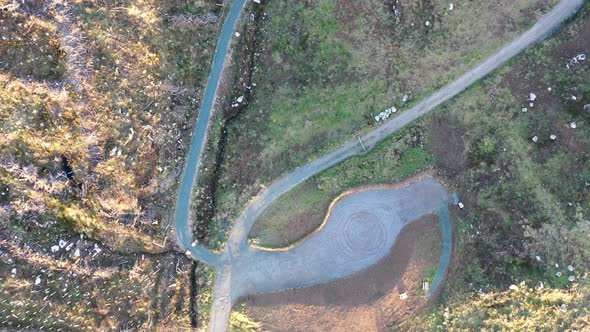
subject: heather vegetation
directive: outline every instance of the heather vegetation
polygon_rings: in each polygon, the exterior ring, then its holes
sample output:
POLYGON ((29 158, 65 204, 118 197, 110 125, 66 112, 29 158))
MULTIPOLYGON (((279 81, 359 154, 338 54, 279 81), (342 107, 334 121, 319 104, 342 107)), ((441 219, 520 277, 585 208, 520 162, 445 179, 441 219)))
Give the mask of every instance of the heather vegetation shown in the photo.
POLYGON ((143 0, 102 1, 19 1, 3 0, 0 6, 0 153, 0 328, 94 330, 146 329, 161 326, 173 329, 204 325, 208 312, 210 270, 176 254, 171 224, 177 186, 208 71, 225 7, 209 1, 143 0))

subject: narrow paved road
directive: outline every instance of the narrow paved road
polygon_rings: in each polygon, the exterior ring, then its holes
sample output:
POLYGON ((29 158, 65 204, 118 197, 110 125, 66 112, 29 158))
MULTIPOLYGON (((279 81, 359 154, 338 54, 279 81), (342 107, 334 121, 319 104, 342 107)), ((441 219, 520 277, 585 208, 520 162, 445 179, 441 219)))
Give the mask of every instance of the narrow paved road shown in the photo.
POLYGON ((185 165, 175 208, 175 228, 177 240, 181 247, 190 252, 192 257, 209 265, 216 265, 220 256, 200 245, 192 246, 193 238, 190 220, 190 206, 193 194, 194 185, 199 168, 203 150, 206 140, 211 118, 222 73, 227 61, 229 48, 236 25, 245 4, 246 0, 234 0, 227 17, 223 25, 215 51, 211 70, 201 104, 201 108, 198 118, 185 165))
MULTIPOLYGON (((234 224, 230 236, 218 265, 218 276, 214 292, 214 300, 212 308, 211 331, 228 331, 228 321, 234 299, 233 294, 240 294, 241 290, 232 290, 232 261, 240 259, 240 255, 248 251, 247 236, 254 223, 266 208, 270 205, 279 197, 307 179, 332 166, 354 155, 365 153, 357 140, 351 140, 336 150, 295 170, 291 173, 279 179, 258 194, 248 205, 234 224)), ((549 36, 561 26, 565 20, 577 12, 585 0, 563 0, 548 13, 539 19, 535 25, 509 44, 483 62, 454 81, 418 104, 365 135, 361 138, 367 149, 372 149, 376 144, 410 123, 433 110, 438 106, 455 96, 533 44, 549 36)))

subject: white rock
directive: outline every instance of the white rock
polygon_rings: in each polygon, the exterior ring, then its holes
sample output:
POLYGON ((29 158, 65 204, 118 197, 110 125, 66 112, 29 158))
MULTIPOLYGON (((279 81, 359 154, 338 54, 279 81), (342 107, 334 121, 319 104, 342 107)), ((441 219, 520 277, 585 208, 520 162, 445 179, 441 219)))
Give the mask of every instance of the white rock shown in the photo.
POLYGON ((68 243, 65 241, 60 239, 59 242, 59 246, 60 248, 64 248, 68 243))
POLYGON ((515 291, 519 289, 517 285, 513 284, 512 283, 509 287, 509 289, 515 291))
POLYGON ((41 282, 41 280, 40 276, 37 276, 34 283, 37 287, 41 282))
POLYGON ((262 2, 259 0, 253 0, 254 3, 260 4, 262 2))
POLYGON ((192 247, 196 247, 197 243, 196 241, 193 241, 191 245, 192 247))
POLYGON ((544 288, 544 284, 543 281, 539 281, 538 289, 540 290, 544 288))
POLYGON ((533 93, 530 93, 529 95, 529 99, 530 101, 534 101, 535 100, 537 96, 533 93))
POLYGON ((557 136, 553 134, 551 134, 550 137, 551 140, 553 141, 557 139, 557 136))
POLYGON ((530 102, 532 103, 529 103, 529 107, 532 107, 530 108, 534 107, 534 103, 530 102))
POLYGON ((408 100, 409 96, 407 95, 405 95, 402 97, 402 101, 405 102, 408 100))
POLYGON ((526 108, 527 107, 523 108, 522 107, 521 112, 525 113, 529 110, 526 108))
POLYGON ((14 267, 11 271, 11 273, 13 276, 16 275, 17 271, 16 267, 15 269, 14 267))
POLYGON ((455 4, 451 3, 449 5, 449 9, 448 7, 449 11, 452 11, 454 9, 454 5, 455 4))
POLYGON ((548 91, 552 91, 552 88, 550 87, 547 88, 548 91))
POLYGON ((565 304, 563 304, 560 306, 560 310, 563 312, 567 312, 567 308, 565 304))
POLYGON ((459 208, 462 209, 464 208, 464 204, 461 202, 459 202, 458 205, 459 208))
POLYGON ((585 61, 586 59, 586 55, 584 54, 580 54, 576 56, 576 59, 580 61, 585 61))
POLYGON ((575 281, 575 276, 571 275, 568 277, 568 281, 573 282, 575 281))
POLYGON ((70 251, 71 249, 74 245, 74 243, 70 243, 72 244, 67 245, 65 249, 67 250, 65 251, 70 251))
POLYGON ((577 99, 577 97, 573 95, 571 97, 572 100, 576 101, 577 99))
POLYGON ((574 271, 574 267, 572 265, 568 265, 567 268, 570 272, 573 272, 574 271))
POLYGON ((235 32, 234 34, 236 37, 240 37, 240 33, 239 32, 235 32))
POLYGON ((81 249, 77 248, 74 253, 75 258, 76 257, 80 257, 80 250, 81 249))
POLYGON ((379 116, 375 116, 375 121, 378 122, 379 122, 380 118, 379 116))
POLYGON ((556 271, 556 275, 557 277, 561 277, 562 275, 562 274, 559 270, 557 273, 556 271))
POLYGON ((576 122, 571 122, 570 124, 570 128, 575 129, 576 129, 577 125, 576 126, 576 122))
POLYGON ((406 292, 402 293, 399 295, 399 296, 401 300, 404 300, 408 298, 408 296, 406 292))
POLYGON ((430 21, 427 20, 425 23, 425 26, 430 26, 431 25, 430 21))
POLYGON ((541 257, 539 256, 537 256, 535 257, 537 261, 541 261, 541 257))
POLYGON ((244 100, 244 96, 241 96, 237 98, 237 102, 240 103, 244 100))
POLYGON ((191 257, 191 252, 188 250, 185 252, 186 256, 191 257))
POLYGON ((55 252, 59 251, 60 248, 59 245, 55 245, 51 247, 51 252, 55 253, 55 252))
POLYGON ((556 262, 554 266, 556 267, 554 268, 559 268, 559 264, 557 263, 556 262))
POLYGON ((532 140, 535 144, 536 142, 537 144, 538 138, 537 136, 533 136, 532 139, 532 140))

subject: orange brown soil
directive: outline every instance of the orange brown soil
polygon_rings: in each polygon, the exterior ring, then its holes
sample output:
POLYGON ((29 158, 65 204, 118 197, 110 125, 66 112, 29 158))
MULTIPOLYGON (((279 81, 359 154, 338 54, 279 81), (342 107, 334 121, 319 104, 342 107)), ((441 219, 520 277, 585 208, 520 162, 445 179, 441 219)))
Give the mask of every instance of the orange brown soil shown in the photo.
POLYGON ((243 301, 247 314, 254 320, 261 322, 263 330, 276 331, 379 331, 391 329, 428 303, 422 288, 422 280, 437 266, 441 250, 439 218, 431 214, 406 226, 401 232, 394 246, 388 255, 376 265, 366 270, 334 282, 306 288, 246 297, 243 301), (399 295, 405 291, 409 297, 405 300, 401 300, 399 295))

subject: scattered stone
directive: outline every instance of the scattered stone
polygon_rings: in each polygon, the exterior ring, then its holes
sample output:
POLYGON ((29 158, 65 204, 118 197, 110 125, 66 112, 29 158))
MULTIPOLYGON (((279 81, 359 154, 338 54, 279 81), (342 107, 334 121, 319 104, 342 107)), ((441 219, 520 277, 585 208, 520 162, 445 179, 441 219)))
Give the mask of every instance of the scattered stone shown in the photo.
POLYGON ((197 243, 197 241, 193 241, 191 245, 192 247, 196 247, 197 243))
POLYGON ((534 103, 530 102, 532 103, 529 103, 529 107, 532 107, 530 108, 534 107, 534 103))
POLYGON ((576 122, 571 122, 570 125, 571 130, 572 129, 576 129, 577 125, 576 122))
POLYGON ((80 250, 81 249, 77 248, 74 253, 75 258, 76 257, 80 257, 80 250))
POLYGON ((239 103, 242 103, 243 99, 244 101, 244 96, 241 96, 237 98, 237 102, 239 103))
POLYGON ((11 275, 14 277, 16 275, 17 271, 16 267, 15 269, 14 267, 11 271, 11 275))
POLYGON ((60 239, 59 242, 59 246, 60 248, 64 248, 68 243, 65 241, 60 239))
POLYGON ((521 112, 525 113, 529 110, 525 107, 521 109, 521 112))
POLYGON ((553 90, 551 89, 553 88, 549 87, 546 89, 551 92, 553 90))
POLYGON ((253 0, 254 3, 260 4, 262 2, 259 0, 253 0))
POLYGON ((576 101, 577 100, 577 96, 573 95, 571 97, 572 100, 576 101))
POLYGON ((191 257, 191 253, 188 249, 185 253, 187 257, 191 257))
POLYGON ((404 300, 408 298, 408 296, 406 292, 402 293, 399 295, 399 296, 401 300, 404 300))
POLYGON ((455 4, 451 3, 450 2, 448 10, 451 11, 454 9, 454 5, 455 4))
POLYGON ((557 273, 556 271, 556 275, 557 277, 561 277, 562 275, 562 274, 559 270, 557 273))
POLYGON ((573 272, 574 271, 574 267, 572 265, 568 265, 567 267, 568 271, 573 272))
POLYGON ((536 98, 537 97, 536 94, 532 93, 529 94, 529 99, 527 100, 532 101, 534 101, 536 98))
POLYGON ((238 32, 236 32, 234 33, 235 37, 240 37, 240 33, 238 32))
POLYGON ((71 244, 67 245, 65 249, 67 250, 65 251, 70 251, 73 246, 76 244, 72 243, 69 243, 71 244))
POLYGON ((568 277, 568 281, 573 282, 575 281, 575 276, 571 275, 568 277))
POLYGON ((408 100, 409 96, 407 95, 405 95, 402 97, 402 101, 405 102, 408 100))
POLYGON ((535 257, 537 261, 541 261, 541 257, 539 256, 537 256, 535 257))
POLYGON ((551 134, 550 137, 551 140, 554 141, 557 139, 557 136, 553 134, 551 134))
POLYGON ((567 312, 567 308, 565 304, 561 304, 560 309, 562 312, 567 312))
POLYGON ((464 204, 461 202, 459 202, 458 205, 459 208, 462 209, 464 208, 464 204))
POLYGON ((425 23, 425 27, 426 25, 427 27, 431 25, 430 21, 427 20, 425 23))
POLYGON ((557 263, 555 263, 555 268, 559 268, 559 264, 557 263))
POLYGON ((533 136, 532 139, 532 140, 535 144, 536 142, 537 144, 538 138, 537 136, 533 136))
POLYGON ((53 253, 58 252, 60 248, 59 245, 55 245, 51 247, 51 252, 53 253))
POLYGON ((512 283, 509 287, 510 290, 517 291, 519 289, 517 285, 513 284, 512 283))
POLYGON ((36 285, 34 286, 38 286, 41 282, 41 280, 40 276, 37 276, 34 283, 36 285))

